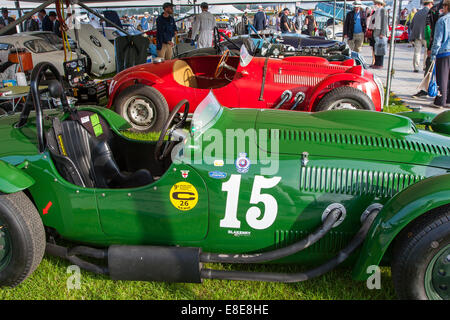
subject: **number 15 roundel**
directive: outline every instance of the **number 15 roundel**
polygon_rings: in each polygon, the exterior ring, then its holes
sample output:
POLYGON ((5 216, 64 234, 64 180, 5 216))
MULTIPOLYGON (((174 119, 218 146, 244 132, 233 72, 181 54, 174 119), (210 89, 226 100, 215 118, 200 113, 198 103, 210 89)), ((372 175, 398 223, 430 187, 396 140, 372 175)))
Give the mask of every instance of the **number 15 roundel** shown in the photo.
MULTIPOLYGON (((276 219, 278 211, 278 205, 276 200, 272 195, 261 193, 261 189, 269 189, 274 187, 281 181, 281 177, 266 178, 262 176, 255 176, 250 200, 250 204, 257 204, 261 202, 264 204, 265 208, 263 215, 261 219, 261 211, 256 205, 249 208, 246 214, 246 220, 249 226, 254 229, 261 230, 269 228, 274 222, 276 219)), ((237 209, 238 205, 241 179, 241 175, 231 175, 230 179, 222 184, 222 191, 227 192, 227 196, 225 212, 225 217, 220 222, 220 227, 225 228, 240 228, 241 224, 241 221, 237 219, 237 209)))

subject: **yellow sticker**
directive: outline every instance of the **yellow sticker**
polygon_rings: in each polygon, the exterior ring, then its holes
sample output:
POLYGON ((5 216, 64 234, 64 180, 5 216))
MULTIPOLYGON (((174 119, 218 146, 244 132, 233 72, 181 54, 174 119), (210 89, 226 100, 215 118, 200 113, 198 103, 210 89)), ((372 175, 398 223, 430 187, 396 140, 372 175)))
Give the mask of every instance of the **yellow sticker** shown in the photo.
POLYGON ((187 182, 178 182, 171 188, 170 193, 170 200, 174 207, 178 209, 183 211, 187 211, 193 209, 196 205, 198 201, 198 193, 195 187, 191 184, 187 182))

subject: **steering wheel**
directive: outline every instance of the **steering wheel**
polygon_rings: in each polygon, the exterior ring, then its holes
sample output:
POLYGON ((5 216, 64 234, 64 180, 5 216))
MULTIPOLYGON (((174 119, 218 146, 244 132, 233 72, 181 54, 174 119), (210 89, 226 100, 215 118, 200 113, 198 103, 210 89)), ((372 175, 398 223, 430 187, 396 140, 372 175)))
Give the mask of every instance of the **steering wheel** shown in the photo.
POLYGON ((189 111, 189 103, 185 98, 177 104, 171 112, 162 130, 156 145, 155 156, 155 160, 158 162, 162 162, 170 153, 175 145, 179 141, 171 141, 172 133, 177 129, 181 128, 186 122, 189 111), (177 115, 182 106, 185 106, 183 115, 180 121, 173 126, 168 130, 177 115), (168 135, 168 140, 164 141, 165 136, 168 135))
POLYGON ((230 50, 226 50, 222 55, 215 72, 214 77, 214 78, 218 78, 218 76, 222 73, 224 66, 225 68, 226 62, 227 62, 230 55, 230 50))
POLYGON ((39 152, 41 153, 45 151, 44 131, 42 105, 40 95, 41 90, 39 90, 40 83, 46 72, 48 70, 53 74, 56 79, 49 83, 48 88, 50 95, 54 98, 60 98, 64 111, 70 110, 66 95, 62 86, 62 82, 63 80, 59 72, 54 65, 48 62, 41 62, 34 67, 31 74, 30 91, 27 97, 25 105, 20 116, 20 119, 15 128, 23 128, 27 123, 29 115, 33 106, 36 112, 36 126, 39 152))

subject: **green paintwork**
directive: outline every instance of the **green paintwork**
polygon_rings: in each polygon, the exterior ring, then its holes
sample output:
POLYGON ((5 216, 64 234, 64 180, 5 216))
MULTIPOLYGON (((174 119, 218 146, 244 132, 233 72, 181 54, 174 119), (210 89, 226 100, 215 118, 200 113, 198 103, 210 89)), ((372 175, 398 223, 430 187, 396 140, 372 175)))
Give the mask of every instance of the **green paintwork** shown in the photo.
POLYGON ((415 124, 424 125, 431 125, 432 120, 436 117, 436 113, 417 111, 410 111, 406 112, 401 112, 396 114, 399 115, 407 117, 411 119, 415 124))
POLYGON ((433 209, 443 206, 448 205, 450 201, 450 173, 438 176, 434 176, 414 184, 391 199, 385 206, 375 220, 361 251, 361 254, 354 270, 354 277, 361 280, 367 278, 366 269, 371 265, 378 265, 389 246, 399 232, 410 222, 421 215, 433 209))
POLYGON ((26 189, 30 187, 35 183, 34 179, 24 172, 8 163, 0 161, 0 192, 7 193, 13 193, 21 191, 26 189))
MULTIPOLYGON (((265 145, 250 133, 242 146, 235 145, 231 153, 223 154, 216 150, 210 150, 201 163, 173 163, 159 179, 150 185, 132 189, 92 189, 75 186, 64 180, 57 171, 48 152, 37 153, 34 120, 31 116, 28 125, 22 129, 15 129, 11 126, 19 119, 13 116, 0 119, 0 160, 13 166, 28 162, 21 171, 38 182, 28 188, 39 211, 45 226, 53 228, 64 238, 82 243, 103 246, 114 244, 139 244, 197 246, 205 251, 229 253, 245 253, 265 251, 285 246, 302 238, 320 225, 323 211, 331 204, 340 203, 345 206, 347 213, 344 221, 316 244, 304 251, 277 262, 292 262, 313 265, 326 261, 347 244, 361 226, 361 215, 369 205, 376 203, 386 205, 375 222, 360 254, 356 253, 346 263, 356 264, 355 273, 358 277, 365 272, 365 265, 380 263, 392 239, 412 220, 436 206, 449 204, 450 139, 444 135, 418 130, 412 121, 405 117, 367 111, 345 110, 322 112, 312 114, 278 110, 232 109, 224 108, 219 119, 205 134, 230 129, 270 129, 271 133, 265 145), (248 210, 256 205, 264 215, 265 207, 263 203, 250 204, 256 176, 282 178, 275 187, 262 189, 261 193, 276 198, 277 214, 273 224, 264 229, 252 228, 247 215, 248 210), (198 202, 192 210, 180 211, 170 203, 170 190, 177 182, 187 182, 195 186, 198 193, 198 202), (228 192, 223 191, 224 183, 238 175, 240 179, 237 212, 240 227, 220 227, 224 218, 228 192), (235 162, 241 152, 248 152, 251 165, 248 172, 239 174, 236 169, 235 162), (279 170, 272 174, 262 174, 260 169, 269 167, 265 162, 275 156, 279 157, 279 170), (209 172, 218 171, 227 175, 224 179, 210 178, 209 172), (272 149, 271 142, 279 138, 279 150, 272 149), (50 200, 53 204, 47 215, 42 213, 50 200), (302 155, 308 153, 308 163, 302 167, 302 155), (214 166, 214 160, 224 160, 224 166, 214 166), (181 170, 190 170, 187 178, 182 177, 181 170), (269 150, 268 154, 259 153, 260 149, 269 150)), ((87 107, 82 109, 96 112, 107 120, 117 135, 128 126, 117 114, 102 108, 87 107)), ((185 150, 198 146, 194 139, 188 139, 185 150)), ((226 145, 226 141, 215 141, 217 145, 226 145)), ((153 142, 141 142, 148 147, 153 142)))
POLYGON ((450 135, 450 109, 449 111, 443 112, 436 116, 432 121, 432 122, 431 126, 434 131, 447 134, 448 135, 450 135))

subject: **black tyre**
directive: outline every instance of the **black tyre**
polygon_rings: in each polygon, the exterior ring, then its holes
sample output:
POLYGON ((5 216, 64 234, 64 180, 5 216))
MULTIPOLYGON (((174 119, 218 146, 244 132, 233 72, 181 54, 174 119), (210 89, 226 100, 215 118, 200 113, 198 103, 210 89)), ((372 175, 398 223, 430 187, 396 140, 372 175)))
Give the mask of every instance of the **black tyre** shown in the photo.
POLYGON ((12 194, 0 194, 0 286, 16 286, 26 279, 39 265, 45 252, 46 241, 44 227, 41 219, 36 209, 31 201, 23 192, 12 194))
POLYGON ((130 123, 134 132, 156 132, 161 130, 167 119, 169 114, 169 110, 167 102, 161 93, 154 88, 140 84, 129 87, 122 91, 114 101, 114 110, 130 123))
POLYGON ((395 243, 393 252, 392 273, 395 288, 400 299, 431 300, 450 299, 450 205, 433 210, 425 214, 400 233, 395 243))
POLYGON ((6 115, 7 114, 6 110, 5 110, 2 108, 0 108, 0 116, 6 115))
POLYGON ((315 108, 314 111, 320 111, 342 109, 350 109, 375 110, 375 107, 370 97, 360 90, 349 86, 335 88, 324 95, 315 108))

